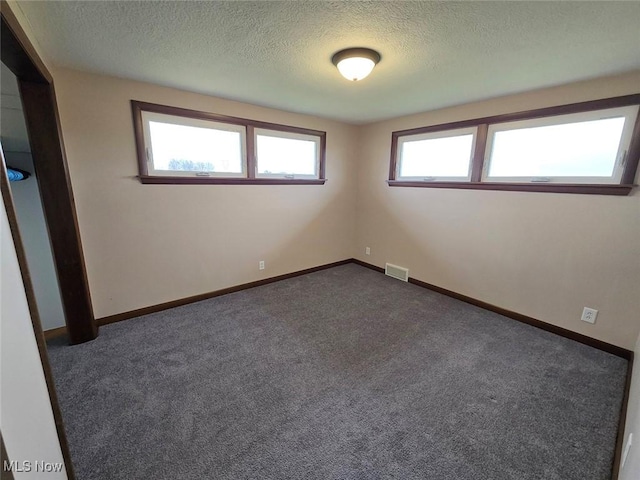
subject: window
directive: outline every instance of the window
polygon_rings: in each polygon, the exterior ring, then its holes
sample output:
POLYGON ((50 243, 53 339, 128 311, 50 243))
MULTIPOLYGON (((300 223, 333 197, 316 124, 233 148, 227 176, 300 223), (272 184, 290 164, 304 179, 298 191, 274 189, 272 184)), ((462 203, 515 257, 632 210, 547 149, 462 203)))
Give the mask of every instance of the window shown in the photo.
POLYGON ((626 154, 630 143, 635 118, 638 112, 637 106, 586 113, 490 125, 489 131, 484 179, 496 182, 547 182, 570 183, 620 183, 626 154))
POLYGON ((471 163, 477 127, 465 129, 405 136, 400 139, 398 144, 400 160, 398 164, 397 178, 411 180, 434 181, 470 181, 471 169, 471 163))
POLYGON ((324 184, 325 132, 188 110, 132 101, 141 183, 172 183, 189 184, 194 183, 269 184, 324 184))
POLYGON ((280 132, 263 129, 256 129, 256 154, 257 176, 261 178, 318 178, 319 174, 320 154, 320 137, 286 132, 280 132))
POLYGON ((392 150, 389 185, 509 190, 542 191, 565 193, 590 193, 627 195, 631 190, 640 155, 640 121, 639 116, 640 94, 530 111, 402 131, 392 133, 392 150))
POLYGON ((149 175, 180 176, 203 176, 242 177, 246 176, 245 147, 246 128, 242 126, 174 116, 144 111, 142 114, 149 175))

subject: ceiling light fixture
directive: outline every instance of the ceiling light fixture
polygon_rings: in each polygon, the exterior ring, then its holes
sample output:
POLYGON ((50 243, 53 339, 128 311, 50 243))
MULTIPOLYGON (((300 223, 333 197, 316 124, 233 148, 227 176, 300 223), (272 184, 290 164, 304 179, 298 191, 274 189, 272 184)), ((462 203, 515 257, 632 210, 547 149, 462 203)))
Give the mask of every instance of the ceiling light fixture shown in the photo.
POLYGON ((351 81, 358 81, 368 76, 371 72, 376 64, 380 61, 381 57, 379 53, 371 49, 365 48, 348 48, 335 53, 332 58, 332 62, 338 69, 341 74, 347 79, 351 81))

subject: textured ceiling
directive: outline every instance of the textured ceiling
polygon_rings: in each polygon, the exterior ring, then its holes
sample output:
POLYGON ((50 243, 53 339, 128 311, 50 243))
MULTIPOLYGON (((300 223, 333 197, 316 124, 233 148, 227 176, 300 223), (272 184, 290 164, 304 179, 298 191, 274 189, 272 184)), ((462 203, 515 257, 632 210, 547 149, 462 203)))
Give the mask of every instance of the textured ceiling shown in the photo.
POLYGON ((358 124, 583 79, 640 69, 640 2, 366 2, 268 1, 262 2, 49 1, 19 3, 48 59, 56 65, 140 80, 291 111, 313 114, 358 124), (353 84, 342 78, 330 61, 333 52, 352 45, 375 48, 383 58, 369 78, 353 84))

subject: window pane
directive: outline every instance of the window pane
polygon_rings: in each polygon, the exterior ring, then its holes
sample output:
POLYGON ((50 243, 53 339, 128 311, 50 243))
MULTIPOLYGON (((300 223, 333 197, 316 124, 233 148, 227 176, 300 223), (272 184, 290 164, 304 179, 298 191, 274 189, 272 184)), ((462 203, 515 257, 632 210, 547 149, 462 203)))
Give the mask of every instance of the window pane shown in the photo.
POLYGON ((400 177, 468 177, 473 141, 473 134, 464 135, 441 138, 436 138, 413 141, 406 141, 402 143, 400 170, 400 177))
POLYGON ((257 157, 257 166, 258 174, 271 174, 276 175, 280 174, 289 175, 309 175, 313 176, 317 175, 316 169, 317 159, 317 142, 312 140, 306 140, 280 137, 258 134, 256 143, 257 157))
POLYGON ((489 168, 489 177, 609 177, 613 174, 625 121, 624 117, 597 120, 496 132, 493 137, 489 168))
POLYGON ((155 170, 230 173, 242 173, 243 162, 240 132, 229 131, 149 121, 149 126, 153 155, 153 164, 155 170))

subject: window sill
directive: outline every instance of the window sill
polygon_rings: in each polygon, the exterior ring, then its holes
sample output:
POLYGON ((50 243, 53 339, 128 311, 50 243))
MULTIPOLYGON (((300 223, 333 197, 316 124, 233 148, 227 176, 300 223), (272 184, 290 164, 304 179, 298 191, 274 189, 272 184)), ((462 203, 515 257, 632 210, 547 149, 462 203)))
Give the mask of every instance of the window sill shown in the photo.
POLYGON ((388 185, 394 187, 446 188, 457 189, 491 190, 512 191, 540 192, 561 193, 588 194, 625 196, 629 194, 634 186, 626 184, 622 185, 614 184, 558 184, 510 183, 470 182, 421 182, 409 181, 387 180, 388 185))
POLYGON ((137 176, 142 184, 155 184, 202 185, 210 184, 231 185, 323 185, 327 179, 293 179, 263 178, 234 178, 212 177, 182 177, 160 176, 144 176, 137 176))

